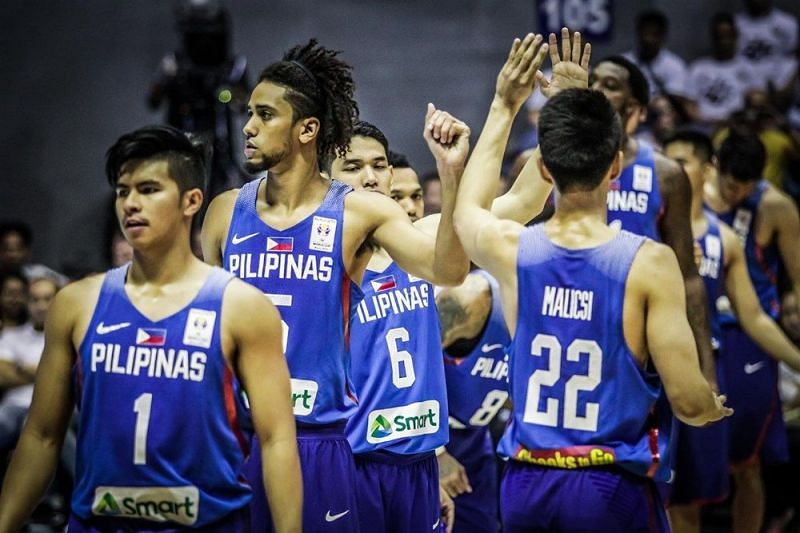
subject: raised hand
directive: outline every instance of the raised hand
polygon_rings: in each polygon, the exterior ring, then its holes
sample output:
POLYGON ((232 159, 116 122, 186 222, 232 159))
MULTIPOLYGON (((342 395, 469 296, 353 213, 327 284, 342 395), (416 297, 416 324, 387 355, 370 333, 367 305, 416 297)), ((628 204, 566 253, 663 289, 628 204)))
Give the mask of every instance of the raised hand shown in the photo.
POLYGON ((508 57, 497 78, 495 98, 516 113, 530 96, 534 88, 538 72, 544 60, 549 45, 543 44, 543 36, 530 33, 522 40, 515 39, 510 50, 508 57))
POLYGON ((550 98, 562 90, 570 88, 588 88, 589 68, 589 63, 591 55, 591 46, 588 42, 581 48, 581 36, 579 32, 575 32, 571 41, 569 29, 565 27, 561 29, 562 51, 559 57, 556 34, 549 34, 549 48, 552 67, 552 74, 551 79, 547 80, 542 72, 538 72, 536 76, 541 86, 542 93, 545 97, 550 98))
POLYGON ((442 166, 460 173, 464 168, 469 151, 469 144, 470 128, 462 121, 443 110, 437 110, 433 104, 429 103, 427 109, 423 134, 430 150, 436 160, 438 166, 442 166))

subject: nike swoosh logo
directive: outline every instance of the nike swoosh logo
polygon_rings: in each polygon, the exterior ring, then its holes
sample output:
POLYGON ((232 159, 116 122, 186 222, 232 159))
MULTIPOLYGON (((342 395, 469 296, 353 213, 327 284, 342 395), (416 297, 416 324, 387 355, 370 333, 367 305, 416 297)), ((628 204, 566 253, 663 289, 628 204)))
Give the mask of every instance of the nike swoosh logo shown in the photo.
POLYGON ((432 527, 432 531, 433 529, 435 531, 439 526, 441 519, 437 519, 437 520, 432 527))
POLYGON ((744 369, 745 373, 749 375, 754 373, 759 370, 763 367, 765 363, 764 361, 762 361, 755 363, 751 364, 749 363, 745 364, 744 369))
POLYGON ((333 522, 343 517, 348 514, 350 511, 349 509, 341 513, 335 514, 331 514, 330 510, 326 512, 325 518, 326 522, 333 522))
POLYGON ((97 326, 96 330, 97 334, 102 335, 125 328, 130 326, 131 324, 130 322, 126 322, 105 326, 102 320, 97 326))
POLYGON ((482 353, 487 353, 492 351, 496 349, 502 349, 504 345, 500 344, 484 344, 481 349, 482 353))
POLYGON ((236 233, 233 237, 232 240, 232 244, 237 245, 259 234, 256 232, 251 234, 250 234, 240 237, 236 233))

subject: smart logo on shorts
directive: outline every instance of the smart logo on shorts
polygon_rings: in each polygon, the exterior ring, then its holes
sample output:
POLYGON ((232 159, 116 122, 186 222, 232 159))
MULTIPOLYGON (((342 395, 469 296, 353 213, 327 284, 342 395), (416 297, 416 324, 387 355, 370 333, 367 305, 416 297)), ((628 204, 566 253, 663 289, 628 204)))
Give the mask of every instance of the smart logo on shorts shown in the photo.
POLYGON ((167 329, 160 328, 137 328, 136 344, 143 346, 165 346, 167 329))
POLYGON ((436 433, 440 428, 440 409, 439 402, 435 400, 430 400, 393 408, 372 411, 368 416, 367 429, 367 442, 374 444, 417 436, 436 433))
POLYGON ((99 516, 110 516, 132 518, 157 522, 165 522, 170 521, 183 525, 191 526, 197 521, 199 510, 199 491, 195 486, 173 487, 122 487, 100 486, 96 487, 92 507, 92 514, 99 516))

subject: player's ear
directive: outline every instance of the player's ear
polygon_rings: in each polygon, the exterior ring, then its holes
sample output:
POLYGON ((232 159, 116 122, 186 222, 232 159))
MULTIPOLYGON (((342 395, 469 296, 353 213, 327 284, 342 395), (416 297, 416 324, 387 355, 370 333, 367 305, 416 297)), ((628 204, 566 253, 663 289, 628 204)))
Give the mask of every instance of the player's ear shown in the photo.
POLYGON ((549 171, 544 164, 543 160, 540 154, 537 154, 532 157, 536 157, 536 163, 540 173, 541 178, 546 182, 551 184, 555 183, 549 171))
POLYGON ((302 144, 306 144, 314 140, 318 135, 320 131, 320 121, 314 117, 309 117, 303 119, 298 122, 299 126, 298 138, 302 144))
POLYGON ((622 172, 623 167, 624 155, 621 150, 617 152, 616 156, 613 161, 610 168, 610 181, 616 180, 622 172))
POLYGON ((182 209, 185 216, 192 216, 199 212, 203 205, 204 197, 202 190, 198 188, 193 188, 184 192, 182 196, 182 209))

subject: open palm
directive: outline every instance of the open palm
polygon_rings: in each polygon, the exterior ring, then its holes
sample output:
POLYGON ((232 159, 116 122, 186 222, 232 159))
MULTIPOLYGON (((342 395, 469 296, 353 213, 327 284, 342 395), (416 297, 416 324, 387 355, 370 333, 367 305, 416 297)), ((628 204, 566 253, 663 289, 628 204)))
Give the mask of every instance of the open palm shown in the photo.
POLYGON ((561 32, 562 46, 561 54, 559 57, 556 35, 551 33, 549 37, 549 50, 552 67, 552 77, 548 81, 541 72, 537 72, 537 78, 540 83, 542 93, 545 97, 549 98, 561 91, 570 88, 588 88, 589 70, 589 62, 591 55, 591 46, 588 42, 581 48, 581 36, 579 32, 575 32, 571 40, 568 28, 562 28, 561 32))

